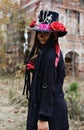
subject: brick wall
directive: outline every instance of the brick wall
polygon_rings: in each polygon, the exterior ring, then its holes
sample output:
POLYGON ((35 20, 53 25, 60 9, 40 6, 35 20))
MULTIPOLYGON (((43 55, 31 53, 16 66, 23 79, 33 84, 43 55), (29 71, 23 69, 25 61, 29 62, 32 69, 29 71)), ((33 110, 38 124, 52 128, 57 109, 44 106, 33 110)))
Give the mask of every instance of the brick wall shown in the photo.
MULTIPOLYGON (((79 75, 81 75, 84 71, 84 66, 83 68, 84 64, 84 28, 83 24, 84 18, 84 5, 81 6, 79 2, 79 0, 63 0, 63 3, 57 3, 57 1, 53 0, 48 0, 50 1, 41 0, 43 1, 38 1, 38 3, 36 8, 36 3, 37 1, 35 1, 35 3, 31 6, 28 8, 30 9, 34 7, 35 7, 34 15, 32 12, 31 17, 35 16, 34 17, 34 20, 40 10, 45 9, 51 10, 55 11, 59 13, 59 18, 60 22, 61 22, 66 26, 68 33, 65 37, 59 39, 60 45, 63 52, 64 59, 66 58, 69 53, 70 56, 72 60, 73 54, 74 54, 75 58, 74 56, 74 61, 71 61, 70 64, 71 67, 73 68, 72 65, 72 62, 76 63, 75 64, 74 66, 75 72, 76 70, 79 75)), ((31 38, 31 43, 30 43, 32 46, 32 40, 31 38)), ((73 70, 72 68, 72 72, 73 70)))
POLYGON ((20 0, 20 3, 21 7, 29 3, 30 0, 20 0))

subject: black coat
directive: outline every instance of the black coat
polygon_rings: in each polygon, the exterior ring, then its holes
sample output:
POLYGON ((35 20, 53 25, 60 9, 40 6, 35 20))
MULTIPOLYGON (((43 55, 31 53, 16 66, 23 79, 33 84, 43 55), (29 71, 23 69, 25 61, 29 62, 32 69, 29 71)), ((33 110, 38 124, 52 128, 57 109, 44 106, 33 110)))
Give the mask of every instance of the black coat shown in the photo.
POLYGON ((50 49, 44 58, 44 53, 42 50, 39 54, 37 58, 37 60, 34 73, 33 75, 31 87, 30 98, 28 109, 28 113, 27 124, 26 130, 37 130, 37 125, 38 119, 41 120, 48 121, 49 123, 49 130, 68 130, 68 125, 67 108, 66 103, 64 99, 64 95, 63 90, 62 88, 65 75, 65 68, 63 59, 62 54, 61 52, 60 55, 60 59, 57 67, 55 67, 55 62, 56 54, 55 49, 50 49))

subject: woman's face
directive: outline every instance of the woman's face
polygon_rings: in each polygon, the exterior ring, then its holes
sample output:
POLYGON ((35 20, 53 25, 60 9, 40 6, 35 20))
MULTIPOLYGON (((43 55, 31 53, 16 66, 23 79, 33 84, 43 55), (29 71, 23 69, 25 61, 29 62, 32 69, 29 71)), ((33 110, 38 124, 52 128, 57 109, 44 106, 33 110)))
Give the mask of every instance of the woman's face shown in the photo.
POLYGON ((38 32, 37 37, 40 42, 42 45, 46 44, 46 43, 50 37, 51 33, 49 32, 38 32))

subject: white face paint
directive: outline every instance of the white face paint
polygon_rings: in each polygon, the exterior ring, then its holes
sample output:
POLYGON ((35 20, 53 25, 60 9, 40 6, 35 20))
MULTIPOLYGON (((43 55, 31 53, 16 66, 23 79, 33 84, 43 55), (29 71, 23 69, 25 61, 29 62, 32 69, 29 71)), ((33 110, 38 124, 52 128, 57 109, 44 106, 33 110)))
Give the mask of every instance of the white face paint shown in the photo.
POLYGON ((46 43, 50 37, 51 33, 49 32, 38 32, 37 37, 41 44, 46 44, 46 43))

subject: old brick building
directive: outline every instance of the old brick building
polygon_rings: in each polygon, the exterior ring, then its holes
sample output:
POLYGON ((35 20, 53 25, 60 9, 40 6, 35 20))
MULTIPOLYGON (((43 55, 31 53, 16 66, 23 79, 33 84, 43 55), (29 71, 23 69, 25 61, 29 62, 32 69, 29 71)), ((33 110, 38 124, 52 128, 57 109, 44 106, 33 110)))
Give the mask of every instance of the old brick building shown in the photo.
POLYGON ((66 65, 66 67, 67 73, 73 75, 71 76, 76 76, 78 75, 82 77, 84 76, 84 57, 84 28, 83 24, 84 18, 84 0, 21 0, 21 4, 22 8, 23 9, 25 14, 26 14, 27 18, 31 19, 37 17, 39 11, 42 9, 57 11, 59 14, 59 21, 66 25, 68 33, 65 37, 59 39, 61 48, 62 48, 63 53, 66 65))
POLYGON ((31 18, 36 16, 36 10, 39 6, 40 1, 38 0, 20 0, 20 4, 23 11, 26 16, 27 20, 28 19, 30 18, 31 20, 31 18))

